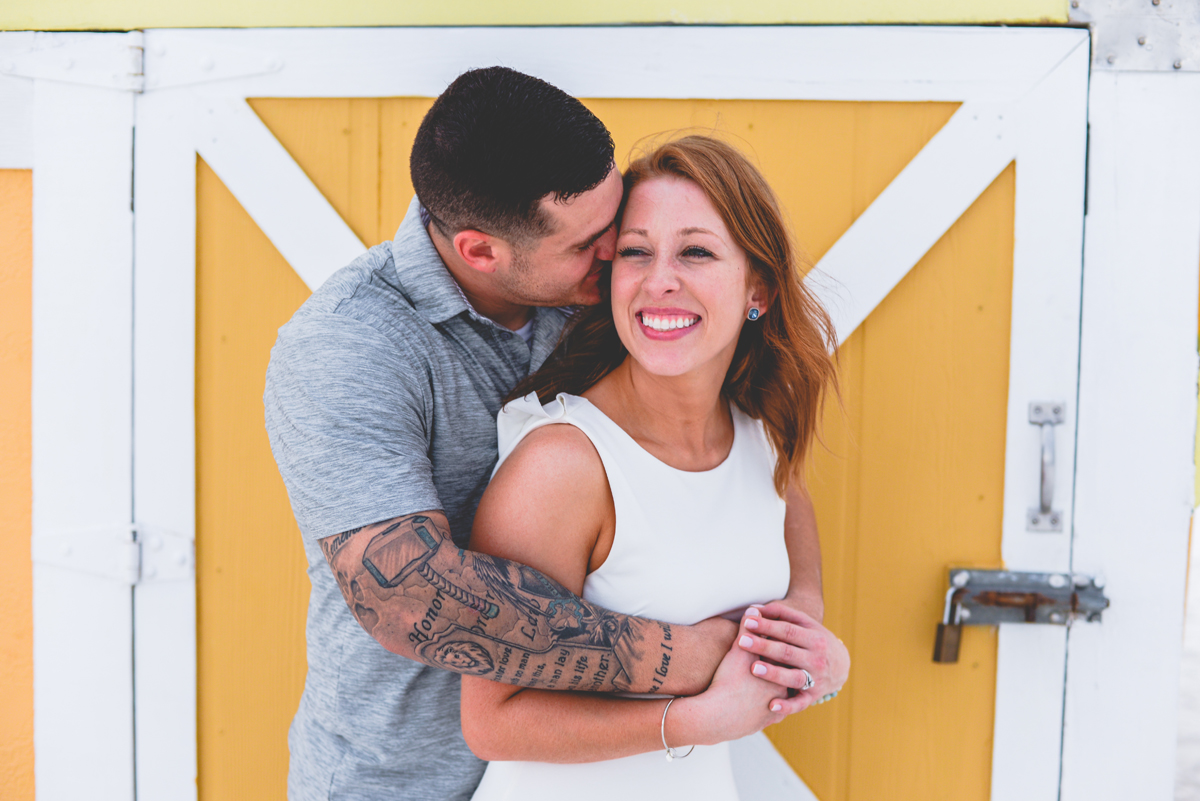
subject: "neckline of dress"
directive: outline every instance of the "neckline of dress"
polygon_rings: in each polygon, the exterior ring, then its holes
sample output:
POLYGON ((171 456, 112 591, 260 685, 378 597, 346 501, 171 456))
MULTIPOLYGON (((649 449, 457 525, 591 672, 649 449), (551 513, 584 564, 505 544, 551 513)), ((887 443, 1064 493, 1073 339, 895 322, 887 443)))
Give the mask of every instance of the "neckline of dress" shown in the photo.
POLYGON ((708 470, 693 471, 681 469, 667 463, 649 451, 644 447, 624 429, 588 399, 582 396, 573 396, 584 402, 591 408, 609 425, 617 431, 635 448, 657 464, 667 469, 680 474, 690 476, 701 476, 714 474, 730 463, 733 453, 739 442, 739 437, 736 408, 731 402, 729 408, 734 431, 729 451, 721 462, 708 470))

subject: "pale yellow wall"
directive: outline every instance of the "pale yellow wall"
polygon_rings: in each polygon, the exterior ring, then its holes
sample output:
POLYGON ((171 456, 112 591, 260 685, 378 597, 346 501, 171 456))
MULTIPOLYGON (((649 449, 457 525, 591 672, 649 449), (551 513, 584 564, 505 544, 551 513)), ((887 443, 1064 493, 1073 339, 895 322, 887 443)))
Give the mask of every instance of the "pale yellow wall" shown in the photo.
POLYGON ((242 0, 211 0, 207 2, 156 0, 8 0, 0 5, 0 29, 124 29, 158 27, 254 27, 454 25, 542 25, 665 22, 692 23, 904 23, 1067 22, 1069 0, 759 0, 737 3, 724 0, 513 0, 504 3, 497 0, 340 0, 296 0, 290 3, 246 2, 242 0))
POLYGON ((34 797, 33 767, 32 638, 31 498, 31 375, 32 179, 30 170, 0 170, 0 796, 7 801, 31 801, 34 797))

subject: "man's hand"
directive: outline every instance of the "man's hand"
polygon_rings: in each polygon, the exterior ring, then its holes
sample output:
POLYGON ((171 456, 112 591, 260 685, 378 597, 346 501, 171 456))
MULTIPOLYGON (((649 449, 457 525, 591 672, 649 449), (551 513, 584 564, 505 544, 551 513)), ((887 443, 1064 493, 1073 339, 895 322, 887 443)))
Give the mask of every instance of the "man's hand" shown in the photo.
POLYGON ((795 692, 794 696, 781 701, 783 713, 790 714, 806 708, 828 694, 839 691, 848 677, 850 662, 848 650, 840 640, 813 617, 777 600, 761 607, 751 607, 743 618, 741 634, 738 639, 738 647, 761 658, 750 666, 754 675, 795 692), (814 683, 808 690, 800 691, 806 681, 803 669, 811 675, 814 683))

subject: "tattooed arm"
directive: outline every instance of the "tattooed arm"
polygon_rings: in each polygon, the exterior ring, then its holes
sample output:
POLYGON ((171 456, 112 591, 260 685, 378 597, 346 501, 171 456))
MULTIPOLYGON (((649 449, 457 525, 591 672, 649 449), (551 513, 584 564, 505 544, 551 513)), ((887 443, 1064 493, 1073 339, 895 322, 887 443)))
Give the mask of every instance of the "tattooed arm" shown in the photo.
MULTIPOLYGON (((574 426, 552 425, 531 432, 505 461, 485 493, 476 516, 472 542, 482 550, 534 566, 580 594, 587 574, 606 560, 615 527, 615 511, 603 464, 589 439, 574 426)), ((664 704, 607 697, 586 693, 554 693, 516 687, 465 676, 462 685, 461 717, 464 737, 474 752, 483 759, 552 762, 591 762, 662 749, 660 730, 664 704)), ((671 707, 666 724, 667 741, 675 745, 710 744, 751 734, 784 716, 770 710, 771 700, 782 699, 784 689, 752 677, 750 667, 756 657, 735 646, 726 655, 710 688, 698 696, 678 699, 671 707)), ((676 636, 669 644, 672 670, 683 659, 676 636)))
POLYGON ((457 548, 451 539, 445 515, 432 511, 395 519, 319 540, 351 611, 362 627, 388 650, 433 666, 515 685, 556 690, 625 691, 648 693, 693 694, 706 688, 736 631, 729 621, 707 621, 695 627, 683 627, 614 613, 587 602, 547 576, 520 563, 457 548))

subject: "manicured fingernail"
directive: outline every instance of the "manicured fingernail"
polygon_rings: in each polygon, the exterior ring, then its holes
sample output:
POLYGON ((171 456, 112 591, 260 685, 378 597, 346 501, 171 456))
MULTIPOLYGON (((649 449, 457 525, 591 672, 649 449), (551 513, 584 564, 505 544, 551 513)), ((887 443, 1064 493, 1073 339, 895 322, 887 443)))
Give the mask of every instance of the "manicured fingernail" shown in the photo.
POLYGON ((781 710, 781 705, 778 703, 773 703, 771 707, 772 712, 777 712, 781 710))
POLYGON ((759 626, 759 621, 752 618, 750 618, 745 621, 745 626, 747 629, 756 630, 759 626))
POLYGON ((761 663, 756 663, 752 668, 752 672, 756 675, 761 676, 766 674, 767 670, 766 666, 761 663))
POLYGON ((760 617, 761 614, 756 607, 752 606, 746 610, 746 615, 751 616, 760 617))
POLYGON ((754 641, 748 636, 742 636, 739 640, 739 645, 745 648, 751 647, 754 641))
POLYGON ((752 604, 751 603, 750 608, 755 609, 759 609, 764 607, 766 605, 762 604, 752 604))

